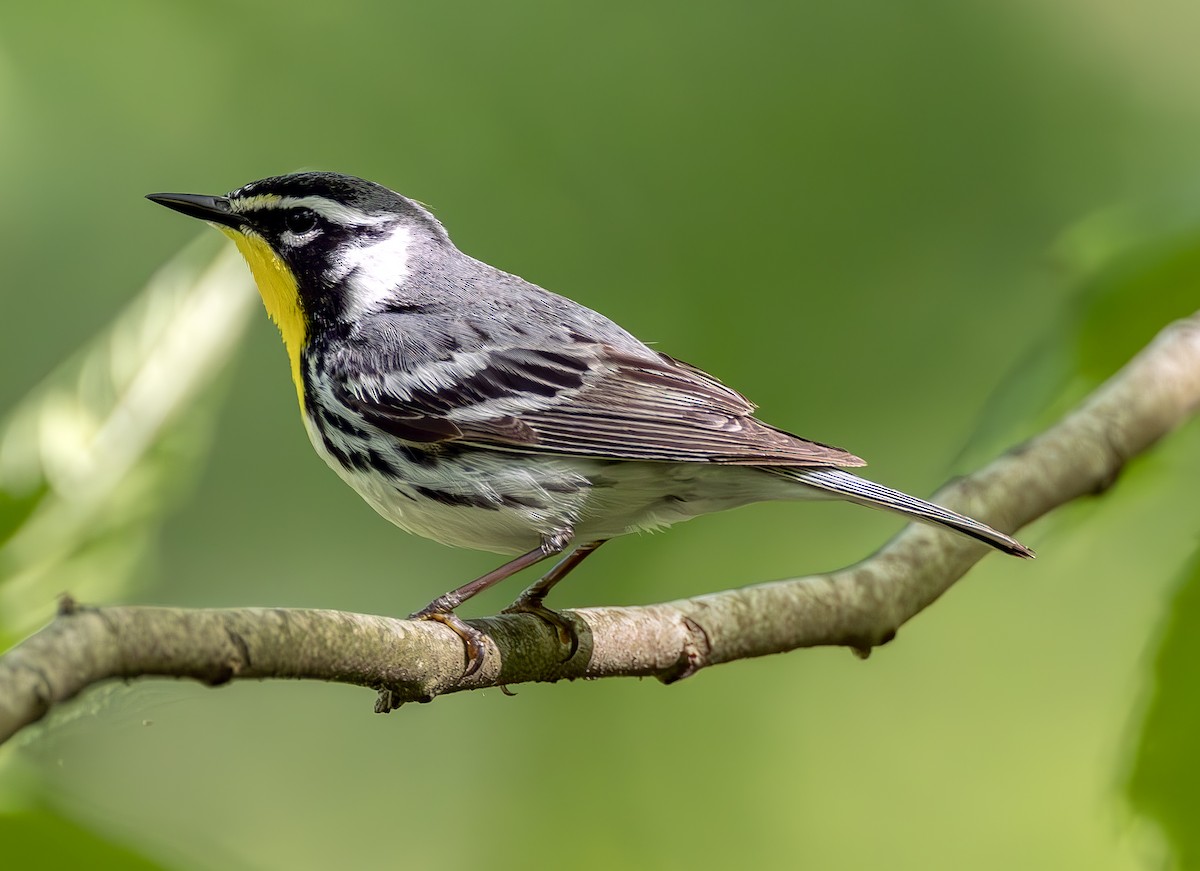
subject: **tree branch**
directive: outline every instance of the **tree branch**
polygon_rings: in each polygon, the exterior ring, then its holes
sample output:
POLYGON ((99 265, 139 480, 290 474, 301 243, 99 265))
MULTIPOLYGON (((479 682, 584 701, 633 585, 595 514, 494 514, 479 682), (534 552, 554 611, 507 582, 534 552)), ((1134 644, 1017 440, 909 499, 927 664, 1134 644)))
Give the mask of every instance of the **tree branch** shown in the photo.
MULTIPOLYGON (((569 613, 581 641, 576 655, 565 663, 555 632, 530 615, 504 615, 471 622, 489 635, 488 655, 482 669, 463 680, 464 653, 461 639, 441 624, 331 611, 279 609, 196 610, 134 607, 81 608, 65 600, 55 621, 0 658, 0 743, 90 685, 109 679, 154 676, 188 677, 214 686, 236 678, 299 678, 353 683, 380 691, 377 710, 388 711, 406 701, 427 701, 442 693, 490 686, 585 677, 654 676, 669 683, 717 663, 818 645, 846 645, 863 654, 894 637, 897 628, 932 603, 988 551, 985 546, 925 525, 911 525, 873 556, 834 573, 781 581, 645 607, 580 609, 569 613)), ((1127 462, 1184 421, 1200 406, 1200 317, 1199 313, 1166 328, 1146 349, 1056 425, 977 472, 945 487, 935 498, 945 506, 975 516, 1000 529, 1013 530, 1078 497, 1104 491, 1127 462)))

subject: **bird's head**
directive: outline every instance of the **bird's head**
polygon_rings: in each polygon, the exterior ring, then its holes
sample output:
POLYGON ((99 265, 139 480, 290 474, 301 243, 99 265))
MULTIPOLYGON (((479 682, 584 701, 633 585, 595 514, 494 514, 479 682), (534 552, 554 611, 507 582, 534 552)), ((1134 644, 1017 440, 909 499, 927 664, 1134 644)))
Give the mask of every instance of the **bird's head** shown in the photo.
POLYGON ((410 273, 414 253, 449 243, 442 225, 421 205, 376 183, 336 173, 305 172, 257 180, 222 196, 169 193, 148 194, 148 199, 184 214, 208 222, 234 240, 251 269, 268 312, 278 326, 288 351, 298 392, 302 390, 300 375, 301 353, 313 331, 351 322, 371 311, 382 309, 410 273))

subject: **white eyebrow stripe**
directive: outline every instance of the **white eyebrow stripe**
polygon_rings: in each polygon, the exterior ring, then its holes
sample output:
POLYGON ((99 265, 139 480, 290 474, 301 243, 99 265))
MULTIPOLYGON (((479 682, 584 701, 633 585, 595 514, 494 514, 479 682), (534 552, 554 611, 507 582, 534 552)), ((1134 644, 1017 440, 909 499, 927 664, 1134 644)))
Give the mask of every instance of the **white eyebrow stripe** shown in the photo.
POLYGON ((264 209, 308 208, 332 223, 344 226, 378 226, 393 220, 393 216, 383 215, 371 215, 321 196, 311 195, 303 197, 285 197, 273 194, 261 194, 233 199, 232 206, 234 212, 241 213, 264 209))

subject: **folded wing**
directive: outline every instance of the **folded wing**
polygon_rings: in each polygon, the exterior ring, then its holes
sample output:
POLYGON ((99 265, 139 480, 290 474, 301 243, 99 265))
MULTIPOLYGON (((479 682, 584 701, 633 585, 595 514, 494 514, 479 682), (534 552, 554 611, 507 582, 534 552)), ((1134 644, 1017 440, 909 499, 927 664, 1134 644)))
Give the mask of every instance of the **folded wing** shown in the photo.
POLYGON ((407 370, 349 377, 336 384, 338 397, 368 422, 406 441, 429 442, 452 440, 494 448, 614 459, 786 466, 862 466, 865 462, 846 451, 786 433, 752 417, 753 404, 703 371, 661 354, 639 355, 598 343, 580 342, 550 350, 514 347, 460 353, 407 370))

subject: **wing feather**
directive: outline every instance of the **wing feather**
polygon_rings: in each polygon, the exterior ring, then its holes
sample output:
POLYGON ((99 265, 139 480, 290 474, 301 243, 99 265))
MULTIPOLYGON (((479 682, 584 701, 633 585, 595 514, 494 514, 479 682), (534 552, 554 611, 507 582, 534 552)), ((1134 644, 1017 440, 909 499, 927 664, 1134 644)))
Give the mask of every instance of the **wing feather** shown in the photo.
POLYGON ((408 370, 345 379, 335 389, 339 399, 359 412, 367 422, 405 440, 421 442, 452 440, 496 448, 616 459, 762 465, 864 466, 864 461, 846 451, 789 434, 753 418, 753 403, 701 370, 650 350, 643 356, 602 344, 579 342, 550 351, 518 347, 461 353, 408 370))

